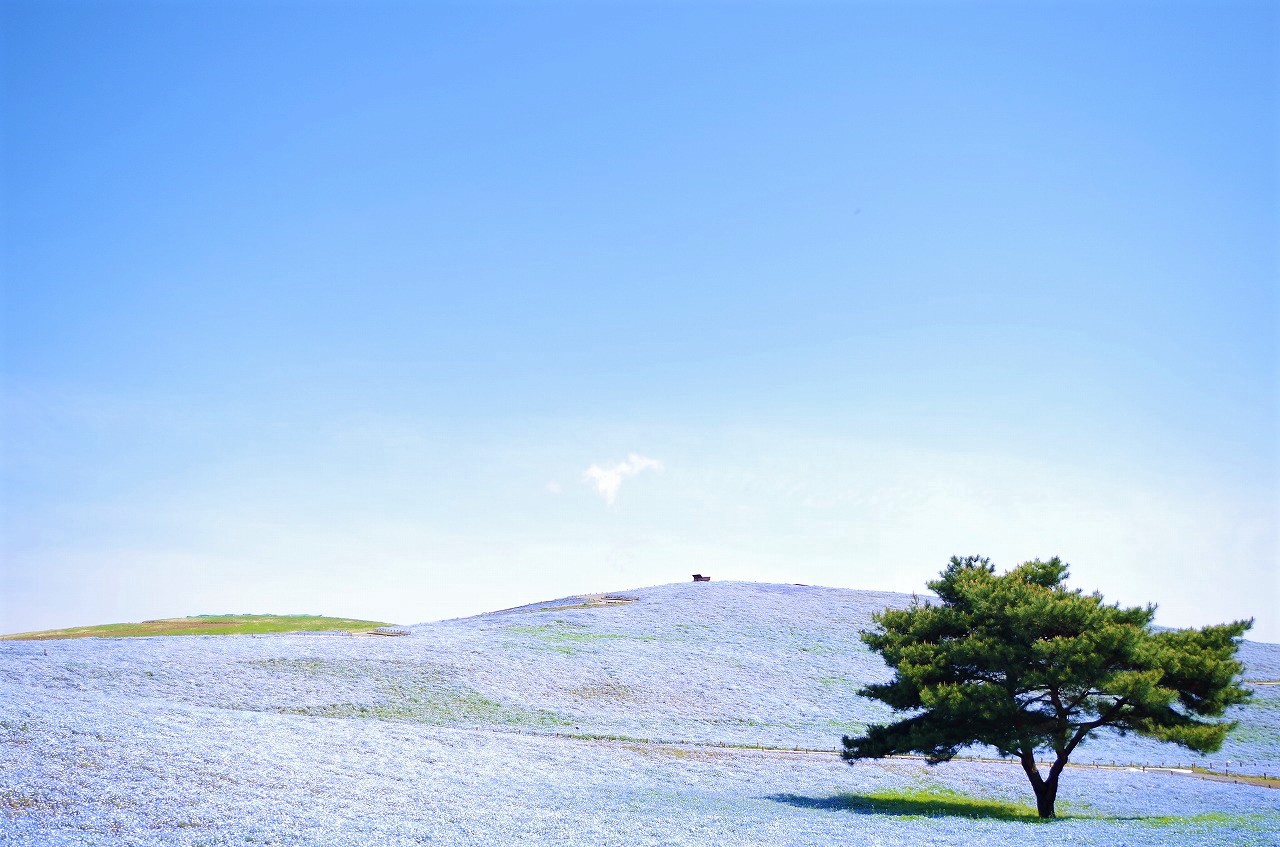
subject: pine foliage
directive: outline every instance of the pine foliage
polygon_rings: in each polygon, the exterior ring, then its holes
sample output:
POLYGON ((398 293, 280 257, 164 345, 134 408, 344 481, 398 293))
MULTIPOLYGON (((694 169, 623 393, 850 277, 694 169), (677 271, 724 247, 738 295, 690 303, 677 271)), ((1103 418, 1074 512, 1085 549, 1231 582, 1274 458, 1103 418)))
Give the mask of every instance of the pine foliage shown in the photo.
POLYGON ((1058 559, 1028 562, 998 576, 988 558, 953 557, 938 579, 928 584, 939 602, 918 601, 906 609, 888 609, 874 616, 876 627, 861 636, 897 673, 892 681, 865 687, 861 693, 912 715, 891 724, 871 726, 864 737, 844 737, 844 758, 852 760, 905 753, 924 754, 933 765, 951 759, 964 747, 981 743, 1020 759, 1035 790, 1041 816, 1052 817, 1058 777, 1070 754, 1094 731, 1103 727, 1171 742, 1201 753, 1217 751, 1233 724, 1220 719, 1228 708, 1245 700, 1249 694, 1237 681, 1243 667, 1235 658, 1238 640, 1253 622, 1241 621, 1194 630, 1156 631, 1152 626, 1155 606, 1123 608, 1065 586, 1069 567, 1058 559), (1053 763, 1046 776, 1035 765, 1037 753, 1052 753, 1053 763))

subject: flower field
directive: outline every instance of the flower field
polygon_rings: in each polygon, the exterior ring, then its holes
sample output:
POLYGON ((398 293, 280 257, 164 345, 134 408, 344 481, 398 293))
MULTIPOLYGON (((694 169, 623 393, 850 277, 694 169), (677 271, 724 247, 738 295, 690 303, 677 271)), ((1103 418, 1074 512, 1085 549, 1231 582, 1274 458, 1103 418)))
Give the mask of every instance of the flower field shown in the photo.
MULTIPOLYGON (((912 759, 845 764, 833 753, 842 735, 889 716, 880 705, 856 696, 858 686, 888 673, 856 637, 873 611, 909 600, 902 595, 808 587, 715 582, 661 586, 594 598, 569 598, 466 619, 413 626, 410 637, 269 635, 0 642, 0 844, 28 845, 829 844, 841 841, 870 844, 1274 844, 1280 841, 1280 790, 1125 767, 1075 767, 1064 775, 1057 822, 1037 822, 1025 776, 1009 763, 968 761, 929 768, 912 759)), ((1280 773, 1280 686, 1255 685, 1256 700, 1237 711, 1240 725, 1213 764, 1216 770, 1280 773)), ((1072 761, 1145 765, 1210 763, 1181 750, 1126 738, 1102 737, 1081 747, 1072 761)), ((1245 643, 1246 678, 1264 683, 1280 678, 1280 646, 1245 643)))

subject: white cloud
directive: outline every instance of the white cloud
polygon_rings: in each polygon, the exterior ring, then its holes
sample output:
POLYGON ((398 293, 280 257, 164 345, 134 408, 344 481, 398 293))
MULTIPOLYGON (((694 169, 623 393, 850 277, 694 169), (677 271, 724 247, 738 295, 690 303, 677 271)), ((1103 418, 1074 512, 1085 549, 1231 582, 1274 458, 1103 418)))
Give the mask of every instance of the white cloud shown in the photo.
POLYGON ((583 474, 584 480, 593 485, 608 504, 612 505, 624 478, 633 476, 645 470, 663 471, 663 462, 631 452, 625 461, 607 467, 597 464, 591 465, 583 474))
POLYGON ((547 493, 554 494, 559 494, 563 491, 561 484, 555 480, 551 480, 545 484, 544 488, 547 493))

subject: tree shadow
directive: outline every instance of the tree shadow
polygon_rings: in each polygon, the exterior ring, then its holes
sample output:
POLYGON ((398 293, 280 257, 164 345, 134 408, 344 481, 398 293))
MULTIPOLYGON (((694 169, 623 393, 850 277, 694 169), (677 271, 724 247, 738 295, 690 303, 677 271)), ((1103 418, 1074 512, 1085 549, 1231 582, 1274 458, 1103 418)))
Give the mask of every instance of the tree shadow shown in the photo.
POLYGON ((1035 810, 1012 803, 946 794, 896 794, 887 792, 871 794, 843 793, 827 797, 809 797, 793 794, 769 794, 765 799, 801 808, 900 817, 957 817, 1002 820, 1034 823, 1041 821, 1035 810))

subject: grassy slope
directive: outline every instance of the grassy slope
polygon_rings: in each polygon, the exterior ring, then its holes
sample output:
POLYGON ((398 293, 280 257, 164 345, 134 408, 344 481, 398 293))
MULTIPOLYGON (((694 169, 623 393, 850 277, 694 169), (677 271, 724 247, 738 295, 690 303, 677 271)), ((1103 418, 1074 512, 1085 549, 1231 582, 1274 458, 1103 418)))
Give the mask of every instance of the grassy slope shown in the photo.
POLYGON ((305 631, 331 631, 366 632, 386 624, 374 621, 307 615, 202 615, 190 617, 152 620, 135 623, 121 623, 4 635, 0 635, 0 640, 44 640, 98 637, 141 637, 163 635, 231 635, 281 633, 305 631))

